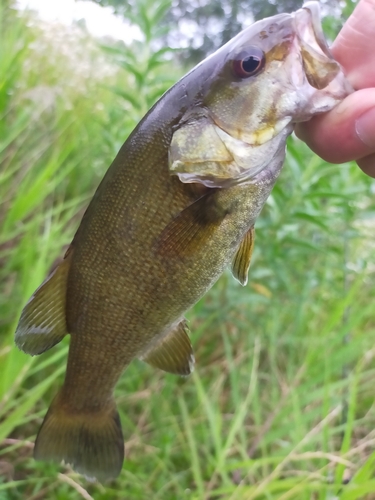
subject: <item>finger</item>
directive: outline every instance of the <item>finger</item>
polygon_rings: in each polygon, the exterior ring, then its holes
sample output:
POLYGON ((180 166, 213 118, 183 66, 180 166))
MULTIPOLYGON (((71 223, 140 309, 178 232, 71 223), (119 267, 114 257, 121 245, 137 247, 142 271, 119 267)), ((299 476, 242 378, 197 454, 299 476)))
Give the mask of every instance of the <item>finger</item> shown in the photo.
POLYGON ((348 20, 343 27, 332 46, 332 52, 335 58, 343 67, 350 82, 355 89, 359 89, 371 87, 375 87, 375 76, 374 51, 375 1, 375 0, 361 0, 348 20))
POLYGON ((362 171, 371 177, 375 177, 375 154, 374 154, 367 156, 357 161, 358 166, 362 169, 362 171))
POLYGON ((341 163, 365 157, 375 152, 375 88, 360 90, 350 95, 343 101, 327 114, 316 116, 308 122, 299 124, 296 128, 296 135, 308 144, 310 148, 325 160, 332 163, 341 163))

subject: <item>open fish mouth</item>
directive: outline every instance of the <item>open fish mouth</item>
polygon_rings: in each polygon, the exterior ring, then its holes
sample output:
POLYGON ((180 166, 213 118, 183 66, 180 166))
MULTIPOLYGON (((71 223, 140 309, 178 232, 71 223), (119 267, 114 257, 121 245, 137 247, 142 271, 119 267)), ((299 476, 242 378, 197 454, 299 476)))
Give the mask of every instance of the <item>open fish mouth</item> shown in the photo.
POLYGON ((322 53, 333 60, 332 54, 329 48, 322 29, 320 10, 320 4, 316 1, 309 1, 304 4, 302 8, 297 11, 295 15, 297 31, 300 38, 313 47, 321 49, 322 53))
POLYGON ((335 78, 340 72, 340 66, 334 59, 328 46, 321 27, 320 10, 319 3, 315 1, 309 1, 300 9, 294 14, 295 27, 296 33, 300 48, 300 52, 306 77, 310 85, 316 89, 320 90, 326 88, 335 78))

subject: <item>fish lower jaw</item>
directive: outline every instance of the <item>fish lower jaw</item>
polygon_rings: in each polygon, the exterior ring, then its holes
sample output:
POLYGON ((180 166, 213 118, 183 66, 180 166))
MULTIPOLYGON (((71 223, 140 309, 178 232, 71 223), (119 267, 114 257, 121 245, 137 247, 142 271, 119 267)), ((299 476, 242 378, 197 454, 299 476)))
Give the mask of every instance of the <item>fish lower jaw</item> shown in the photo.
POLYGON ((291 117, 288 116, 278 121, 274 126, 269 126, 267 131, 262 134, 257 132, 259 138, 263 139, 258 143, 250 143, 235 138, 218 127, 216 131, 235 160, 239 170, 239 174, 230 181, 237 184, 253 182, 261 172, 269 168, 274 159, 280 157, 284 158, 285 142, 287 138, 293 130, 293 125, 291 122, 291 117), (264 140, 267 136, 268 140, 264 140))
POLYGON ((311 92, 309 97, 306 102, 296 114, 293 120, 296 123, 307 121, 311 119, 313 115, 325 113, 331 110, 345 98, 354 91, 344 74, 340 72, 327 87, 321 90, 310 88, 311 92))

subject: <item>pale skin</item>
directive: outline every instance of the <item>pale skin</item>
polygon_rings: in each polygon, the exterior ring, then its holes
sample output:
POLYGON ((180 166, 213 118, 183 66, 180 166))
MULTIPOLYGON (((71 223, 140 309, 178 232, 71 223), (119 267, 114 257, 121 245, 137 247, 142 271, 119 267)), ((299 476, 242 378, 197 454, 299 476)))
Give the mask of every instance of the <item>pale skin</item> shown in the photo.
POLYGON ((327 161, 333 163, 343 163, 348 161, 355 160, 360 168, 368 175, 375 178, 375 55, 374 44, 375 22, 375 0, 360 0, 353 13, 347 21, 331 47, 334 57, 342 66, 348 79, 355 91, 330 112, 324 115, 315 117, 307 123, 299 124, 296 129, 297 136, 303 140, 320 156, 327 161))

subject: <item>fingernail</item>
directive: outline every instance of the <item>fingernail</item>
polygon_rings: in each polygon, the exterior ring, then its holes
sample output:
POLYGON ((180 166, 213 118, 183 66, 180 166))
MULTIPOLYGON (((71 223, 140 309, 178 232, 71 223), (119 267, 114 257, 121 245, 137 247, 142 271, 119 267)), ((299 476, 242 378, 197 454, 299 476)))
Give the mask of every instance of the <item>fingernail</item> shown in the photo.
POLYGON ((356 133, 360 140, 371 149, 375 149, 375 108, 372 108, 359 117, 355 123, 355 127, 356 133))

